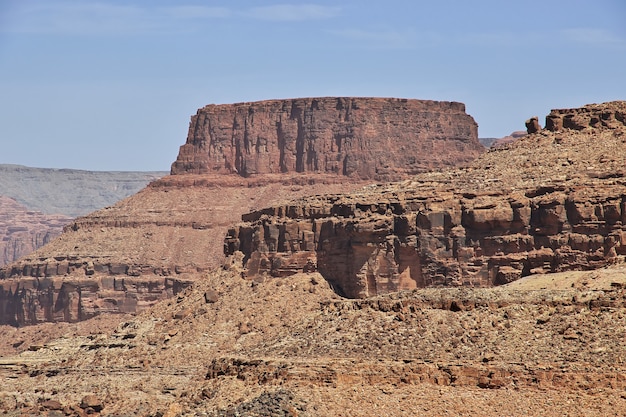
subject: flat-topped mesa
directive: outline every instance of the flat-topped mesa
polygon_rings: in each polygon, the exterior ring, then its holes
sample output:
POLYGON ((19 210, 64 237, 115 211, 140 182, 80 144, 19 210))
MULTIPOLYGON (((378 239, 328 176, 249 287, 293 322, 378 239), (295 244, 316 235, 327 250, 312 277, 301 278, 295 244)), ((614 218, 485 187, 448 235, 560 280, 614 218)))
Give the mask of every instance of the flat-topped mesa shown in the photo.
POLYGON ((361 179, 392 180, 438 168, 469 162, 485 151, 477 137, 477 123, 466 112, 463 103, 391 98, 372 98, 326 97, 321 98, 305 98, 204 106, 192 117, 186 144, 181 146, 179 154, 171 169, 172 175, 220 173, 247 176, 259 174, 316 172, 337 174, 361 179))

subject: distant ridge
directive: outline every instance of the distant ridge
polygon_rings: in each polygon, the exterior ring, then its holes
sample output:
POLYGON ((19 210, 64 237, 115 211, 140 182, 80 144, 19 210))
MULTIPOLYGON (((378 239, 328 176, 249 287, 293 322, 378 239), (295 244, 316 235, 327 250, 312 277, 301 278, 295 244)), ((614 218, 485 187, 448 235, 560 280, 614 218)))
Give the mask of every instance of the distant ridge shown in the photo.
POLYGON ((40 211, 47 214, 61 214, 72 217, 80 216, 110 205, 137 192, 151 182, 168 174, 164 171, 139 172, 135 171, 92 171, 68 169, 36 168, 11 164, 0 164, 0 195, 10 197, 30 209, 40 211))

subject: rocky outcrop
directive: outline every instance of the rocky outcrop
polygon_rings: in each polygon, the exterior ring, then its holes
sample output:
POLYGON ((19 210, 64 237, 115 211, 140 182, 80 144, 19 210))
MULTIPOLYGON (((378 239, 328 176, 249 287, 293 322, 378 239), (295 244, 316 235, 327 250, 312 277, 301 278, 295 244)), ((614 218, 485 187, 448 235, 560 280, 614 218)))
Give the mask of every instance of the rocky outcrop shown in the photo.
POLYGON ((525 125, 528 133, 530 134, 539 132, 541 130, 541 126, 539 124, 538 118, 537 116, 533 116, 525 122, 525 125))
POLYGON ((273 204, 290 198, 329 191, 346 192, 362 186, 361 182, 329 175, 298 175, 278 174, 252 178, 220 175, 187 175, 171 176, 155 183, 133 196, 116 204, 75 220, 65 227, 63 234, 38 250, 0 269, 0 323, 26 325, 49 321, 73 321, 85 319, 102 312, 111 313, 137 312, 173 294, 189 283, 203 278, 208 271, 223 263, 223 238, 229 226, 237 222, 242 214, 266 204, 273 204), (72 303, 56 302, 71 298, 72 303), (69 291, 73 296, 62 295, 69 291))
POLYGON ((554 132, 566 130, 579 130, 601 128, 615 129, 626 126, 626 110, 622 102, 611 102, 613 103, 592 104, 581 108, 573 109, 554 109, 546 118, 546 129, 554 132))
POLYGON ((8 197, 0 196, 0 266, 10 263, 46 244, 61 233, 64 226, 70 222, 72 218, 61 215, 47 215, 37 211, 30 210, 8 197))
MULTIPOLYGON (((243 252, 249 274, 288 275, 298 271, 318 270, 342 295, 359 298, 405 289, 428 286, 489 286, 507 283, 531 274, 578 269, 592 269, 623 260, 626 253, 626 182, 624 142, 626 130, 616 123, 602 123, 583 135, 571 130, 565 135, 556 135, 546 130, 519 140, 505 152, 495 150, 468 168, 442 174, 424 175, 411 182, 371 188, 355 195, 318 197, 254 212, 243 216, 245 223, 231 229, 225 241, 225 253, 243 252)), ((568 114, 622 114, 626 103, 618 102, 599 108, 572 110, 568 114)), ((608 116, 600 120, 621 120, 619 116, 608 116)))
POLYGON ((39 248, 51 242, 62 233, 64 227, 73 220, 68 216, 47 214, 27 209, 11 198, 0 196, 0 266, 12 263, 10 267, 0 268, 0 324, 20 325, 33 324, 45 321, 77 321, 87 319, 102 312, 115 312, 120 313, 141 310, 163 298, 174 294, 189 283, 185 279, 162 270, 150 269, 155 276, 140 278, 143 265, 134 263, 129 265, 108 260, 103 263, 96 260, 58 254, 51 257, 28 259, 27 256, 39 248))
POLYGON ((363 179, 396 180, 408 175, 471 161, 485 150, 477 140, 477 126, 472 117, 466 114, 463 103, 384 98, 325 98, 275 100, 227 105, 209 105, 199 110, 191 120, 188 137, 171 169, 172 175, 213 173, 236 174, 243 176, 274 173, 330 173, 363 179))
POLYGON ((257 211, 243 217, 248 223, 232 229, 226 239, 226 251, 229 255, 241 250, 246 255, 249 274, 289 275, 295 272, 317 270, 344 296, 359 298, 406 289, 430 286, 490 286, 504 284, 531 274, 596 268, 615 262, 626 254, 626 183, 601 186, 577 190, 569 187, 531 189, 511 194, 492 193, 481 195, 442 189, 418 192, 387 191, 350 197, 330 197, 304 201, 300 204, 257 211))

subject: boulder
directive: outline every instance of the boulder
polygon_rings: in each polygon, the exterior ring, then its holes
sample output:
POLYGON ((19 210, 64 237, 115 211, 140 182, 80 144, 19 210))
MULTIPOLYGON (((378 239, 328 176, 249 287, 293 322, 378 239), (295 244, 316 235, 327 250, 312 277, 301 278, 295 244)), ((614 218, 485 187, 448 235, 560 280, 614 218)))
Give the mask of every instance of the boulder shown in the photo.
POLYGON ((538 120, 538 116, 534 116, 529 119, 525 122, 526 129, 528 134, 536 133, 540 131, 541 130, 541 126, 539 124, 538 120))

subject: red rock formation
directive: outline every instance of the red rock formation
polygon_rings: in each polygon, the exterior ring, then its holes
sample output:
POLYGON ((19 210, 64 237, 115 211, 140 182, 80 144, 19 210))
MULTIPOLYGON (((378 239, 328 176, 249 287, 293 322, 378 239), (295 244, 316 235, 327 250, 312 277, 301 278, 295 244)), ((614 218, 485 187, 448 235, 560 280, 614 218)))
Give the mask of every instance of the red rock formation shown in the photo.
POLYGON ((245 223, 231 229, 226 239, 226 253, 244 252, 249 275, 266 274, 277 276, 316 269, 345 296, 360 298, 404 289, 428 286, 488 286, 504 284, 530 274, 579 269, 592 269, 623 260, 626 254, 626 158, 624 117, 626 101, 568 111, 555 111, 551 114, 566 114, 563 125, 574 129, 559 135, 546 131, 524 137, 504 151, 496 149, 466 169, 416 177, 416 181, 370 189, 354 195, 317 197, 254 212, 244 216, 245 223), (594 127, 585 134, 575 132, 586 123, 594 127))
POLYGON ((300 271, 317 270, 344 295, 356 299, 383 293, 428 286, 488 286, 504 284, 530 274, 595 268, 607 265, 626 255, 626 184, 609 186, 588 187, 579 191, 573 187, 541 187, 511 194, 491 193, 480 195, 449 189, 440 189, 429 192, 414 189, 409 192, 388 189, 383 192, 342 197, 319 198, 288 206, 258 211, 243 217, 249 222, 231 230, 226 240, 228 254, 241 250, 248 258, 247 265, 250 276, 265 273, 275 276, 284 276, 300 271))
POLYGON ((536 133, 541 130, 541 126, 539 125, 538 118, 537 116, 533 116, 525 122, 526 129, 528 134, 536 133))
POLYGON ((604 128, 615 129, 623 127, 626 123, 626 110, 623 105, 623 102, 617 101, 617 102, 588 105, 582 108, 572 109, 554 109, 546 118, 546 129, 550 131, 561 131, 569 129, 574 130, 579 130, 598 128, 604 128))
POLYGON ((39 323, 43 321, 79 321, 100 313, 138 312, 166 297, 174 295, 191 282, 203 278, 205 273, 223 263, 223 238, 229 226, 238 221, 243 213, 267 204, 273 204, 290 198, 329 191, 346 192, 359 187, 360 182, 331 175, 276 174, 244 178, 233 175, 183 175, 171 176, 153 184, 135 195, 112 206, 77 219, 67 226, 61 236, 49 244, 11 264, 0 269, 0 322, 23 325, 39 323))
POLYGON ((160 279, 122 276, 105 276, 74 278, 45 276, 0 280, 0 324, 19 325, 59 321, 74 322, 88 319, 102 313, 120 313, 139 312, 152 305, 157 301, 174 295, 192 282, 184 280, 164 277, 160 279))
POLYGON ((223 237, 230 225, 238 220, 243 213, 290 198, 323 192, 347 192, 372 180, 405 178, 409 174, 469 161, 485 151, 477 139, 477 125, 460 103, 391 99, 345 98, 314 98, 207 106, 192 117, 188 138, 172 168, 172 174, 125 201, 74 221, 54 243, 21 260, 0 270, 0 322, 27 324, 47 320, 80 320, 98 312, 127 312, 130 305, 137 310, 160 299, 160 294, 169 295, 221 263, 223 256, 223 237), (124 286, 109 284, 136 281, 143 284, 124 286))
POLYGON ((317 172, 333 173, 362 179, 393 180, 411 174, 470 161, 485 151, 477 139, 477 126, 472 117, 466 114, 463 103, 383 98, 325 98, 275 100, 227 105, 209 105, 199 110, 192 118, 186 145, 182 146, 176 162, 172 166, 171 174, 235 173, 243 176, 272 173, 317 172))

